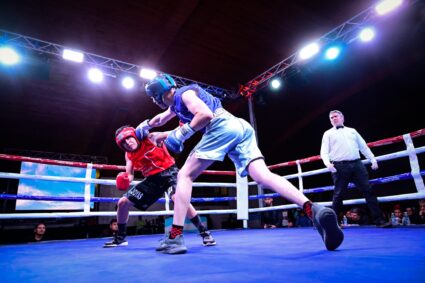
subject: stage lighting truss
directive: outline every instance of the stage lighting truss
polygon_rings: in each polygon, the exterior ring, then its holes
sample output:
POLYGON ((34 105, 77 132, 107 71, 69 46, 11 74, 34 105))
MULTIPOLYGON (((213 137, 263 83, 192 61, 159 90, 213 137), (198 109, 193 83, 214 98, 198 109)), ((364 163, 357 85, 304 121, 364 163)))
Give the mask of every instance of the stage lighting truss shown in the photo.
MULTIPOLYGON (((240 87, 238 91, 229 90, 199 82, 178 76, 169 74, 176 82, 178 87, 196 83, 215 96, 221 99, 228 98, 237 98, 239 95, 249 97, 260 88, 268 84, 271 79, 278 76, 282 77, 286 76, 286 72, 291 73, 290 67, 296 65, 300 60, 298 51, 291 55, 240 87)), ((354 38, 358 36, 359 30, 381 16, 376 9, 376 3, 374 5, 361 12, 347 21, 328 32, 316 41, 324 45, 329 43, 339 41, 339 42, 352 43, 354 38)), ((68 47, 57 44, 48 42, 0 29, 0 43, 6 44, 17 45, 43 53, 62 58, 62 51, 68 47)), ((129 63, 89 53, 84 52, 84 63, 100 68, 106 76, 117 77, 117 74, 124 73, 139 75, 142 67, 129 63)), ((407 6, 420 2, 419 0, 405 1, 407 6)))
MULTIPOLYGON (((0 29, 0 41, 2 44, 15 45, 36 51, 43 54, 48 54, 54 58, 62 60, 63 58, 63 51, 70 48, 58 44, 45 41, 0 29)), ((140 71, 144 67, 129 63, 86 52, 82 52, 84 55, 84 64, 90 65, 90 67, 96 67, 103 71, 105 76, 112 77, 119 77, 119 74, 124 74, 135 75, 135 77, 139 76, 140 71)), ((174 79, 178 87, 180 87, 191 84, 197 84, 213 95, 221 99, 228 98, 233 98, 237 96, 236 90, 229 90, 218 87, 171 74, 168 74, 174 79)))
MULTIPOLYGON (((342 42, 348 44, 352 43, 358 36, 359 31, 366 26, 371 25, 372 22, 377 21, 382 15, 378 14, 376 10, 376 3, 340 25, 331 30, 315 41, 323 45, 329 44, 333 42, 342 42)), ((278 76, 283 77, 283 76, 287 77, 287 72, 290 72, 291 67, 297 64, 302 60, 299 55, 299 50, 262 73, 239 88, 239 95, 246 97, 250 97, 259 89, 269 84, 270 80, 278 76)), ((412 0, 410 1, 406 1, 406 7, 410 5, 412 6, 420 0, 412 0)))

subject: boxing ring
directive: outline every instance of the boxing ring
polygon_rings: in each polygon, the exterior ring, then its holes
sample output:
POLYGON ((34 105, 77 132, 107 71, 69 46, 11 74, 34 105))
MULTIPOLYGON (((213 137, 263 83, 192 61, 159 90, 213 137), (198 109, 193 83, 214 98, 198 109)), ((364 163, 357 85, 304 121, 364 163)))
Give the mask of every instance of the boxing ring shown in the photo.
MULTIPOLYGON (((201 246, 198 236, 189 232, 184 236, 189 251, 186 255, 168 256, 153 251, 162 235, 129 236, 129 246, 112 249, 102 249, 105 239, 64 240, 21 245, 10 245, 0 246, 0 267, 3 271, 2 282, 15 282, 19 280, 34 282, 96 282, 116 278, 130 282, 151 282, 155 280, 162 282, 258 282, 263 280, 267 282, 341 282, 377 281, 388 282, 403 282, 425 277, 425 228, 421 225, 382 229, 367 226, 344 229, 345 241, 336 252, 327 252, 318 233, 313 228, 280 229, 238 229, 213 231, 218 246, 205 248, 201 246)), ((92 170, 124 170, 124 166, 52 160, 1 154, 0 159, 19 162, 27 161, 45 164, 62 165, 85 168, 86 178, 46 176, 1 172, 0 178, 13 179, 32 179, 85 184, 83 197, 59 197, 40 195, 0 194, 0 199, 72 202, 84 203, 82 212, 13 213, 0 213, 0 219, 15 219, 66 218, 104 216, 116 216, 116 211, 91 211, 90 202, 117 202, 119 198, 109 197, 91 197, 90 184, 98 184, 104 189, 115 185, 115 180, 92 178, 92 170)), ((377 197, 380 202, 404 201, 425 198, 425 189, 422 177, 425 172, 419 168, 425 149, 424 143, 425 129, 369 143, 370 147, 393 150, 396 146, 403 149, 392 152, 386 152, 376 157, 380 165, 401 159, 408 162, 410 170, 393 175, 371 179, 371 184, 377 186, 400 181, 410 182, 415 191, 377 197)), ((269 196, 278 197, 277 193, 249 195, 249 187, 257 185, 246 178, 241 178, 233 171, 217 171, 207 170, 204 175, 235 176, 237 181, 230 183, 217 183, 195 182, 194 187, 217 187, 235 189, 235 196, 211 198, 192 198, 195 207, 201 202, 236 202, 236 208, 216 210, 198 210, 199 214, 235 214, 246 228, 251 213, 277 209, 282 210, 297 208, 293 203, 269 208, 249 207, 252 202, 269 196)), ((333 186, 305 188, 304 183, 306 178, 329 173, 320 160, 319 155, 269 166, 271 170, 291 168, 297 172, 283 176, 294 183, 308 197, 333 190, 333 186), (316 165, 318 169, 304 171, 303 166, 316 165)), ((130 216, 172 215, 168 195, 158 201, 164 205, 164 211, 131 211, 130 216)), ((364 198, 345 200, 343 205, 364 204, 364 198)), ((325 205, 330 206, 332 201, 321 201, 325 205)))
MULTIPOLYGON (((14 173, 0 172, 0 178, 17 179, 27 179, 66 182, 76 182, 85 183, 84 197, 27 196, 27 195, 0 194, 0 199, 17 200, 21 199, 47 201, 84 202, 83 212, 40 213, 16 213, 0 214, 0 219, 39 218, 59 218, 105 216, 116 216, 116 211, 90 211, 90 202, 117 202, 119 198, 103 198, 90 196, 89 185, 94 184, 109 186, 115 186, 115 179, 98 179, 90 177, 93 169, 104 170, 126 171, 124 166, 53 160, 19 156, 0 154, 0 159, 14 161, 27 161, 38 163, 86 168, 86 178, 81 178, 33 175, 14 173)), ((396 144, 404 142, 406 149, 399 151, 381 155, 376 157, 379 163, 407 157, 409 160, 410 172, 402 172, 396 175, 369 180, 372 185, 379 185, 404 180, 413 180, 416 188, 416 192, 399 195, 379 197, 379 202, 387 202, 425 198, 425 188, 422 176, 425 175, 425 170, 420 170, 419 155, 425 152, 425 145, 417 147, 413 144, 413 139, 423 137, 425 133, 425 128, 410 133, 369 143, 368 146, 372 148, 396 144)), ((236 214, 238 220, 249 220, 249 213, 277 209, 287 209, 298 208, 293 204, 277 206, 270 208, 248 208, 248 201, 268 197, 278 197, 278 194, 270 194, 248 195, 248 186, 255 186, 256 182, 248 182, 247 178, 241 178, 233 171, 219 171, 205 170, 203 174, 220 176, 236 176, 236 183, 217 183, 195 182, 193 187, 213 187, 236 188, 236 197, 206 198, 192 198, 192 203, 211 202, 236 201, 236 209, 216 210, 200 210, 199 214, 236 214)), ((333 186, 326 186, 315 188, 304 188, 304 178, 321 174, 329 174, 328 168, 324 168, 303 172, 301 165, 314 162, 318 164, 321 159, 319 155, 302 159, 269 166, 271 170, 293 166, 297 167, 297 173, 282 176, 289 180, 297 179, 296 186, 306 195, 324 192, 333 190, 333 186)), ((165 204, 165 209, 161 211, 130 212, 130 216, 156 215, 173 215, 169 207, 170 199, 166 196, 158 201, 165 204)), ((366 203, 363 198, 343 201, 345 205, 360 204, 366 203)), ((321 202, 325 206, 331 206, 331 201, 321 202)), ((354 184, 350 184, 348 188, 354 188, 354 184)), ((139 181, 133 181, 132 185, 137 184, 139 181)), ((364 164, 369 162, 363 159, 364 164)), ((320 161, 319 166, 323 167, 320 161)))

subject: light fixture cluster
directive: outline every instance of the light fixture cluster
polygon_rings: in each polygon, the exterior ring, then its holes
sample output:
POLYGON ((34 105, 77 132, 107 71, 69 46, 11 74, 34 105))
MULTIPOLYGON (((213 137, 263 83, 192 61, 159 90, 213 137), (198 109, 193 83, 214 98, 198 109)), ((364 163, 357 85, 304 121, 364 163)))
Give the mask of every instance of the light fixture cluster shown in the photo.
MULTIPOLYGON (((79 63, 84 63, 84 53, 76 50, 64 49, 62 53, 62 57, 63 59, 79 63)), ((93 67, 88 70, 87 75, 89 80, 94 83, 101 83, 104 79, 105 75, 100 68, 93 67)), ((121 78, 121 84, 123 88, 129 90, 134 88, 136 84, 134 77, 128 75, 121 78)), ((151 69, 141 68, 139 75, 142 79, 150 80, 157 76, 157 72, 151 69)))
MULTIPOLYGON (((0 65, 10 66, 15 65, 21 62, 21 56, 17 50, 12 46, 0 46, 0 65)), ((80 64, 85 62, 85 55, 83 52, 76 50, 63 48, 62 53, 62 59, 80 64)), ((117 77, 104 72, 100 68, 96 67, 90 67, 87 71, 87 77, 92 83, 99 84, 104 81, 105 76, 110 76, 117 77)), ((121 81, 121 85, 124 89, 129 90, 133 89, 136 85, 136 78, 130 74, 123 76, 119 76, 121 81)), ((159 74, 156 71, 144 68, 141 68, 139 74, 140 78, 147 80, 151 80, 159 74)))
MULTIPOLYGON (((146 80, 151 80, 159 73, 154 70, 148 69, 116 60, 110 61, 112 59, 63 47, 56 44, 50 44, 46 42, 41 42, 42 46, 39 51, 46 52, 50 46, 52 49, 47 53, 59 56, 66 60, 78 63, 86 63, 92 67, 87 72, 87 76, 90 81, 94 83, 99 84, 104 81, 105 76, 116 77, 120 78, 122 87, 127 90, 133 89, 136 85, 137 74, 142 78, 146 80), (102 70, 103 67, 118 71, 112 74, 102 70), (99 58, 101 63, 96 63, 94 57, 99 58), (105 62, 111 62, 111 66, 106 66, 105 62), (126 74, 125 76, 115 75, 118 73, 126 74)), ((319 54, 323 54, 323 59, 329 61, 336 60, 342 53, 344 46, 343 44, 332 44, 328 43, 324 44, 320 41, 314 41, 304 47, 297 53, 286 59, 291 59, 290 64, 296 63, 300 61, 307 61, 319 54)), ((21 56, 12 46, 0 45, 0 65, 13 65, 21 62, 21 56)), ((378 17, 390 13, 403 4, 403 0, 383 0, 374 7, 375 12, 378 17)), ((357 35, 347 43, 357 40, 364 42, 368 42, 375 38, 376 30, 372 27, 364 27, 357 35)), ((283 85, 281 78, 271 79, 267 76, 262 74, 248 83, 248 92, 252 94, 250 83, 257 85, 262 81, 270 80, 272 88, 277 89, 283 85)), ((219 92, 221 95, 224 90, 211 86, 206 85, 214 92, 219 92)), ((17 34, 9 33, 12 39, 17 40, 24 37, 17 34)), ((25 44, 29 41, 37 41, 33 38, 25 37, 25 44)), ((182 81, 188 81, 187 79, 179 78, 182 81)), ((30 45, 32 50, 34 45, 30 45)), ((280 66, 283 64, 278 64, 276 66, 280 66)), ((1 30, 0 32, 6 32, 1 30)), ((265 72, 269 73, 269 70, 265 72)))
MULTIPOLYGON (((16 48, 10 46, 4 45, 6 46, 0 46, 0 65, 9 66, 15 65, 21 62, 21 56, 16 48)), ((87 69, 87 77, 89 81, 95 84, 101 84, 104 80, 105 76, 116 77, 116 75, 112 75, 109 73, 104 72, 101 68, 95 67, 91 64, 87 64, 93 66, 87 69)), ((84 53, 78 50, 64 48, 61 52, 63 59, 69 61, 81 64, 85 62, 86 57, 84 53)), ((137 75, 127 74, 122 76, 118 76, 121 82, 121 85, 124 89, 129 90, 133 89, 136 85, 137 75)), ((140 78, 147 80, 151 80, 159 74, 155 71, 150 69, 141 68, 139 74, 140 78)))
MULTIPOLYGON (((310 59, 314 57, 319 54, 323 54, 323 59, 330 61, 337 59, 343 50, 343 45, 339 43, 321 45, 321 42, 314 41, 301 48, 297 55, 299 61, 305 61, 310 59)), ((384 0, 375 5, 375 10, 376 14, 380 16, 385 15, 393 11, 397 8, 400 7, 403 2, 402 0, 384 0)), ((375 28, 371 26, 367 26, 362 28, 358 33, 349 43, 355 40, 358 40, 365 43, 372 41, 375 38, 376 32, 375 28)), ((283 83, 281 77, 277 77, 270 80, 270 84, 269 84, 272 89, 279 89, 283 83)))

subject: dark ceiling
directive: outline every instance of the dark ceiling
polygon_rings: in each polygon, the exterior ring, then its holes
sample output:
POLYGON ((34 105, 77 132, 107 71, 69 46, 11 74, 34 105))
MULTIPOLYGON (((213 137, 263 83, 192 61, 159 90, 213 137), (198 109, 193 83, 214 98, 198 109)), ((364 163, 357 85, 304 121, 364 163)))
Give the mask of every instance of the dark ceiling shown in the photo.
MULTIPOLYGON (((194 1, 65 1, 0 1, 0 29, 75 48, 99 55, 155 69, 228 89, 235 89, 293 53, 304 43, 325 33, 376 2, 371 0, 345 1, 194 1)), ((324 65, 313 61, 298 68, 298 74, 289 77, 282 92, 274 93, 264 88, 254 95, 254 103, 260 147, 270 164, 318 154, 322 134, 329 126, 328 111, 337 107, 345 113, 347 125, 357 128, 367 141, 371 141, 416 130, 425 126, 418 98, 425 92, 424 70, 425 63, 424 24, 425 14, 422 2, 414 7, 390 16, 379 23, 380 32, 376 41, 367 45, 350 44, 340 62, 324 65)), ((139 91, 125 91, 120 88, 116 79, 109 79, 100 87, 86 81, 84 67, 70 63, 54 60, 42 54, 32 54, 28 51, 31 56, 21 67, 0 70, 0 123, 2 131, 0 151, 12 149, 105 156, 111 164, 123 164, 122 154, 115 145, 113 137, 115 129, 124 124, 135 125, 161 111, 139 91)), ((223 102, 230 111, 249 120, 247 102, 245 97, 223 102)))

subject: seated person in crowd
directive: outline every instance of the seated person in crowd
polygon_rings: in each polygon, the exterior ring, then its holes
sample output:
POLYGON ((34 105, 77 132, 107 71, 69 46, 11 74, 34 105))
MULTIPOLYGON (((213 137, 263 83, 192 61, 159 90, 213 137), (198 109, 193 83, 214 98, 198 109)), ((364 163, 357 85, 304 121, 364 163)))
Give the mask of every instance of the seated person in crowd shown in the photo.
POLYGON ((281 220, 282 218, 281 224, 280 226, 284 228, 285 227, 289 227, 287 228, 294 227, 295 220, 293 216, 291 211, 289 210, 284 210, 282 211, 281 212, 281 220))
POLYGON ((411 206, 407 207, 406 207, 405 211, 407 214, 409 218, 411 224, 418 224, 419 220, 419 216, 416 212, 415 207, 411 206))
POLYGON ((298 209, 296 218, 295 223, 295 227, 309 227, 313 226, 311 219, 307 216, 303 210, 299 209, 298 209))
POLYGON ((350 212, 347 217, 348 223, 349 224, 366 225, 370 224, 369 221, 368 217, 365 214, 360 208, 352 208, 350 211, 350 212))
POLYGON ((393 210, 394 216, 395 216, 397 220, 397 224, 399 225, 403 225, 402 224, 403 213, 402 210, 400 206, 398 206, 393 210))
POLYGON ((416 224, 425 224, 425 199, 423 199, 419 201, 419 208, 418 223, 416 224))
POLYGON ((118 231, 118 225, 117 218, 116 220, 115 218, 111 220, 108 228, 104 230, 103 229, 102 236, 107 237, 114 237, 118 231))
POLYGON ((39 223, 35 225, 33 230, 33 234, 28 241, 29 242, 39 242, 47 240, 47 237, 45 236, 46 230, 46 226, 43 222, 39 222, 39 223))
MULTIPOLYGON (((281 226, 281 220, 282 222, 281 216, 281 212, 277 210, 272 210, 270 211, 263 211, 261 214, 261 222, 264 229, 272 228, 276 228, 281 226)), ((273 198, 269 197, 266 197, 263 202, 264 202, 264 207, 272 207, 273 205, 273 198)))
POLYGON ((345 214, 346 218, 349 219, 351 218, 351 210, 348 210, 345 214))

